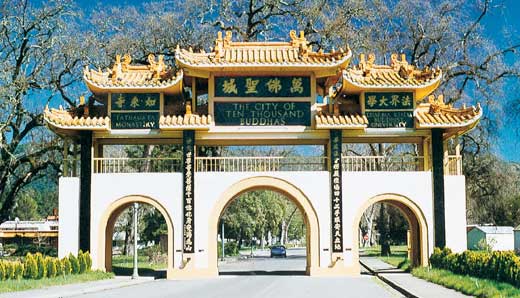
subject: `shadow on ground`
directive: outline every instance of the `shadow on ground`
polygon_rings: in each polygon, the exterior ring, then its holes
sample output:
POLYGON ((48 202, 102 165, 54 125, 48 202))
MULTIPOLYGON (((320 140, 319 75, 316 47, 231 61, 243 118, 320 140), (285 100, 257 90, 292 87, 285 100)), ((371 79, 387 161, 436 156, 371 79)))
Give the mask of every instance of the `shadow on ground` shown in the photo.
POLYGON ((252 271, 231 271, 219 272, 219 275, 222 275, 227 276, 225 275, 246 276, 252 275, 261 276, 304 276, 306 275, 305 271, 294 270, 280 271, 269 271, 256 270, 252 271))
MULTIPOLYGON (((154 279, 165 279, 166 277, 166 270, 159 270, 161 269, 156 270, 148 268, 138 268, 138 272, 139 276, 148 277, 154 277, 154 279)), ((121 267, 113 266, 112 271, 116 276, 132 276, 133 272, 133 268, 121 267)))

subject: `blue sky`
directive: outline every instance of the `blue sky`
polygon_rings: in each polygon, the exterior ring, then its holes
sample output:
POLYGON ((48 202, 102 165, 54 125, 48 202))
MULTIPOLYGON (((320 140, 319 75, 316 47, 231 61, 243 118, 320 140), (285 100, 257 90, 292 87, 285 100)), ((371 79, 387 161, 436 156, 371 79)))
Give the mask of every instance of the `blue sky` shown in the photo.
MULTIPOLYGON (((517 14, 520 13, 520 0, 495 0, 491 2, 493 6, 499 5, 499 9, 495 9, 483 20, 484 32, 489 38, 493 39, 499 48, 504 47, 511 42, 520 42, 520 19, 517 14), (503 34, 496 34, 501 31, 506 27, 511 28, 513 33, 505 38, 503 34)), ((494 149, 496 153, 506 160, 520 162, 520 144, 520 119, 511 113, 506 104, 516 99, 520 100, 520 86, 517 82, 509 81, 506 87, 505 98, 497 98, 497 100, 506 103, 504 106, 504 114, 502 117, 502 124, 499 129, 497 142, 494 149)), ((78 0, 77 3, 83 8, 88 10, 93 9, 99 5, 108 4, 123 6, 128 5, 139 5, 144 1, 132 0, 78 0)), ((474 99, 475 104, 480 99, 474 99)), ((175 5, 175 0, 170 5, 175 5)))
MULTIPOLYGON (((484 19, 485 29, 485 33, 496 42, 497 46, 501 45, 505 46, 512 42, 520 43, 520 18, 517 16, 520 11, 520 1, 516 0, 503 0, 504 9, 493 13, 489 15, 484 19), (496 34, 496 32, 501 32, 504 27, 510 27, 512 30, 512 35, 504 37, 500 34, 496 34)), ((520 130, 520 119, 508 109, 508 105, 506 104, 504 108, 504 114, 503 123, 499 131, 498 142, 495 149, 498 154, 503 158, 511 161, 520 162, 520 130)), ((520 88, 518 80, 515 82, 508 82, 506 89, 505 98, 498 100, 509 103, 513 100, 520 100, 520 88)), ((499 3, 497 0, 492 3, 499 3)))

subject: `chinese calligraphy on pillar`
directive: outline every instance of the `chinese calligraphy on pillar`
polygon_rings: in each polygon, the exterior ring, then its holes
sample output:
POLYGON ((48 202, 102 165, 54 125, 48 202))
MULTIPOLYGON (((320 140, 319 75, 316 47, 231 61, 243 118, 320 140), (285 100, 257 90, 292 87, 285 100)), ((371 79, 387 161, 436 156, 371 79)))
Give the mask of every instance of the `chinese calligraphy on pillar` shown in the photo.
POLYGON ((343 240, 342 217, 342 162, 341 158, 342 150, 342 130, 330 130, 330 149, 331 167, 330 171, 331 183, 331 220, 332 228, 331 226, 332 244, 332 252, 338 253, 343 251, 343 240))
POLYGON ((183 253, 194 253, 194 175, 195 145, 195 131, 183 131, 183 253))
POLYGON ((261 77, 253 76, 251 77, 215 77, 215 96, 218 97, 310 97, 311 90, 310 85, 310 77, 301 76, 291 77, 261 77))
POLYGON ((365 92, 365 114, 368 120, 368 128, 414 128, 413 118, 414 100, 413 92, 365 92))

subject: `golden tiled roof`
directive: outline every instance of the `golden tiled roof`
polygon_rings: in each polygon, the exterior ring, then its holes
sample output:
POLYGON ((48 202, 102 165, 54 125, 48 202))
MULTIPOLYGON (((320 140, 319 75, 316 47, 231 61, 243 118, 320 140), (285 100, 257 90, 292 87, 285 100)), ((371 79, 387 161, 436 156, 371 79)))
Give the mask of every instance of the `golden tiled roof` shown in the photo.
POLYGON ((203 51, 199 53, 195 53, 191 50, 177 48, 176 55, 177 61, 184 66, 202 68, 218 68, 223 66, 238 67, 274 66, 293 67, 339 67, 344 68, 348 63, 351 56, 350 49, 334 51, 327 53, 322 51, 314 52, 301 31, 298 37, 293 29, 290 33, 291 41, 287 42, 238 42, 232 41, 232 35, 230 31, 226 32, 225 38, 220 31, 213 50, 210 54, 203 51))
POLYGON ((368 121, 365 115, 354 114, 344 115, 331 115, 324 113, 319 113, 315 116, 316 128, 319 129, 363 129, 367 127, 368 121))
POLYGON ((413 66, 408 64, 405 55, 401 55, 400 61, 397 54, 391 54, 391 65, 375 65, 375 55, 371 53, 366 61, 364 55, 362 54, 358 65, 347 69, 343 71, 343 82, 342 91, 371 91, 385 89, 412 90, 416 90, 416 100, 420 100, 432 92, 440 83, 442 73, 439 68, 432 69, 426 68, 422 70, 417 69, 413 66))
POLYGON ((55 127, 63 129, 84 130, 108 130, 110 127, 110 121, 109 117, 105 117, 75 116, 73 112, 65 110, 60 106, 60 109, 49 109, 47 106, 44 111, 44 118, 47 123, 55 127))
MULTIPOLYGON (((70 110, 65 110, 61 107, 58 109, 49 109, 47 106, 44 112, 44 119, 50 126, 61 129, 70 130, 110 130, 110 117, 104 117, 76 116, 74 111, 70 110)), ((208 129, 213 125, 213 121, 211 115, 205 115, 187 114, 183 116, 161 116, 159 122, 159 128, 162 130, 197 129, 208 129)))
POLYGON ((159 121, 160 129, 165 130, 192 129, 209 129, 213 124, 211 115, 205 115, 187 114, 183 116, 161 116, 159 121))
POLYGON ((416 120, 416 128, 456 128, 467 127, 470 129, 479 121, 482 115, 482 110, 479 104, 475 107, 473 106, 468 108, 464 107, 460 108, 455 108, 450 105, 445 104, 443 100, 443 96, 441 95, 436 98, 432 95, 429 98, 427 103, 421 103, 416 109, 414 113, 416 120))
POLYGON ((104 71, 89 69, 87 66, 84 70, 84 78, 90 90, 95 93, 105 93, 109 91, 135 91, 145 89, 148 91, 152 91, 170 93, 176 93, 180 92, 182 79, 182 72, 174 74, 172 69, 164 63, 164 59, 161 54, 156 62, 155 56, 151 53, 148 57, 149 65, 131 65, 132 60, 130 55, 126 54, 121 61, 120 55, 116 55, 116 60, 112 68, 109 68, 104 71))

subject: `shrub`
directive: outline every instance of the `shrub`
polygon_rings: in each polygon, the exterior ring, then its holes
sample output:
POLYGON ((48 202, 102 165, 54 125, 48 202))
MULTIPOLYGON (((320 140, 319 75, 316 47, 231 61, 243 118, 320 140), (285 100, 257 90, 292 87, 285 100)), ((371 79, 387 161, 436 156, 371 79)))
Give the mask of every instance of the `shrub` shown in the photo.
POLYGON ((73 274, 78 274, 80 269, 79 268, 79 263, 78 258, 71 254, 70 253, 68 257, 70 262, 71 268, 72 275, 73 274))
POLYGON ((5 269, 6 279, 13 279, 14 277, 14 272, 15 270, 12 262, 6 262, 5 265, 5 269))
POLYGON ((20 262, 18 261, 14 263, 14 274, 13 278, 18 280, 23 278, 24 270, 24 265, 20 262))
POLYGON ((45 261, 47 268, 47 277, 51 278, 56 277, 57 271, 55 260, 56 259, 47 256, 46 258, 45 256, 45 261))
POLYGON ((5 277, 5 266, 3 261, 0 261, 0 281, 7 279, 5 277))
POLYGON ((45 259, 41 253, 37 253, 35 254, 35 258, 36 260, 38 273, 37 278, 39 279, 47 277, 47 268, 46 264, 45 259))
POLYGON ((63 268, 63 273, 64 275, 68 275, 72 273, 72 268, 71 263, 69 259, 70 258, 65 257, 61 260, 62 270, 63 268))
POLYGON ((56 269, 56 276, 60 276, 64 275, 63 265, 61 261, 59 259, 55 258, 53 258, 53 261, 55 265, 56 269))
POLYGON ((24 265, 25 268, 24 273, 24 277, 28 279, 36 279, 38 276, 38 269, 36 260, 32 254, 28 253, 25 258, 24 265))
POLYGON ((81 249, 78 254, 78 255, 79 271, 80 274, 86 272, 86 268, 87 264, 84 254, 81 249))
MULTIPOLYGON (((239 251, 237 242, 231 241, 227 241, 229 242, 225 242, 225 248, 224 246, 226 256, 234 256, 239 254, 239 251)), ((218 256, 221 257, 222 255, 222 249, 221 242, 218 242, 218 248, 217 246, 218 256)))
POLYGON ((480 278, 484 278, 494 280, 500 282, 506 282, 516 286, 520 286, 520 257, 516 256, 514 252, 510 251, 495 251, 491 252, 485 251, 466 251, 462 253, 453 253, 448 249, 441 250, 436 247, 430 258, 430 263, 432 267, 439 269, 445 269, 457 274, 469 275, 480 278))
POLYGON ((92 267, 92 259, 88 251, 84 253, 84 254, 86 261, 86 271, 91 271, 92 267))

